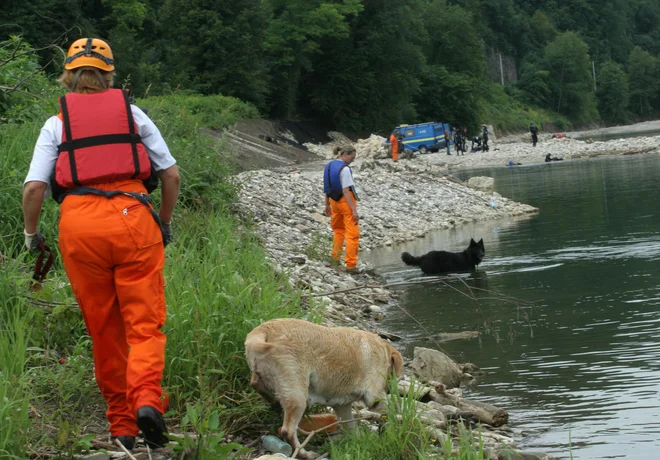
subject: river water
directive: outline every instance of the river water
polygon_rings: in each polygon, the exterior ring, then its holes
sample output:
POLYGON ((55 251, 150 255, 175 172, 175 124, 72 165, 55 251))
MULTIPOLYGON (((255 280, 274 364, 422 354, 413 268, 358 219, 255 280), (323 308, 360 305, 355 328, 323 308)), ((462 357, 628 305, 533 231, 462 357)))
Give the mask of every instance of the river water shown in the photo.
POLYGON ((544 451, 561 458, 590 459, 613 458, 642 459, 660 458, 660 259, 660 155, 549 163, 522 167, 485 169, 456 173, 462 180, 479 174, 495 177, 495 190, 503 196, 538 207, 541 213, 531 218, 478 223, 446 231, 437 231, 421 239, 398 246, 376 250, 364 255, 388 282, 415 281, 422 272, 401 263, 400 253, 405 250, 418 255, 433 249, 460 251, 466 247, 471 237, 485 240, 486 257, 476 272, 429 284, 413 284, 397 288, 402 309, 390 309, 383 327, 403 334, 409 358, 415 346, 439 348, 458 361, 475 363, 486 373, 464 392, 466 397, 488 402, 509 410, 511 426, 522 434, 521 449, 544 451), (480 338, 435 343, 427 338, 435 333, 479 330, 480 338))

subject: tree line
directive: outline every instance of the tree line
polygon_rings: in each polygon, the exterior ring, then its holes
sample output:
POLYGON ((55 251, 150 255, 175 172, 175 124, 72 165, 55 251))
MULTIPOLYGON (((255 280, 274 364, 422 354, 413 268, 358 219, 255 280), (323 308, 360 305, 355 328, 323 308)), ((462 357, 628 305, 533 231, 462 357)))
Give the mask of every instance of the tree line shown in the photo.
MULTIPOLYGON (((475 127, 482 122, 487 107, 493 106, 499 78, 487 69, 487 56, 499 53, 515 61, 517 81, 504 87, 506 97, 521 107, 530 106, 561 115, 575 125, 601 121, 611 124, 654 116, 659 109, 660 1, 647 0, 228 0, 7 0, 0 4, 0 40, 20 36, 39 52, 40 61, 52 75, 61 69, 62 53, 75 38, 94 35, 108 40, 117 58, 117 83, 131 88, 138 97, 185 92, 233 96, 256 105, 265 117, 296 119, 314 119, 350 133, 388 133, 396 124, 433 120, 475 127)), ((0 82, 6 88, 11 82, 0 82)))

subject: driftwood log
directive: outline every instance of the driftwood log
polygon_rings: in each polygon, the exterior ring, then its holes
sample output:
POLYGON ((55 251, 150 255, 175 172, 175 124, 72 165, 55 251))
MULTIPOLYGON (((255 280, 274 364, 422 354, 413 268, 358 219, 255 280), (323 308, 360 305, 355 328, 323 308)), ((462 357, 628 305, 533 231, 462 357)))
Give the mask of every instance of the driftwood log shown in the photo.
POLYGON ((427 402, 426 406, 426 410, 437 412, 441 412, 445 418, 463 418, 467 420, 475 419, 482 423, 495 427, 499 427, 508 423, 508 419, 509 415, 507 411, 490 404, 464 398, 445 392, 445 386, 436 382, 430 382, 436 389, 418 382, 414 383, 408 380, 400 380, 398 383, 398 390, 401 395, 407 395, 412 393, 416 399, 423 402, 427 402))
POLYGON ((444 405, 454 406, 464 412, 471 413, 482 423, 497 427, 507 424, 509 415, 507 411, 490 404, 478 401, 470 400, 466 398, 459 397, 442 392, 442 394, 435 390, 431 390, 428 394, 431 400, 444 405))

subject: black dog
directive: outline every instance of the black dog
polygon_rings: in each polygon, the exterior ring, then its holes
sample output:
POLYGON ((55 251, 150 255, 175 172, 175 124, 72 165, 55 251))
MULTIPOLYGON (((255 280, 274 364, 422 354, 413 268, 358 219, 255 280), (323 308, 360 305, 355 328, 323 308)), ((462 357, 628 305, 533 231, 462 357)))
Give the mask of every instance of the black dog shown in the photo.
POLYGON ((415 257, 407 252, 402 253, 401 259, 408 265, 420 266, 425 275, 435 275, 445 273, 471 271, 481 262, 485 255, 483 239, 477 242, 472 239, 467 249, 461 252, 455 253, 444 251, 431 251, 420 257, 415 257))

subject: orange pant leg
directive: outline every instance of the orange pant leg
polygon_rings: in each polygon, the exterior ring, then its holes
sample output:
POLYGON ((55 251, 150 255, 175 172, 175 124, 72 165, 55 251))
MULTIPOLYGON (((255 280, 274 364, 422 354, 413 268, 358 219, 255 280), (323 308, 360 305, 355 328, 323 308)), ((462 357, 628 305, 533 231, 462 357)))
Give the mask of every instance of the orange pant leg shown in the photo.
POLYGON ((163 277, 164 255, 162 242, 142 249, 136 253, 126 252, 127 256, 126 261, 115 268, 115 285, 126 330, 126 339, 130 349, 127 370, 127 402, 135 414, 141 406, 153 406, 163 413, 166 409, 163 405, 161 384, 165 363, 166 336, 161 330, 166 320, 166 306, 164 294, 164 281, 163 277))
POLYGON ((398 143, 393 143, 392 146, 392 157, 393 161, 398 161, 398 154, 399 148, 398 143))
POLYGON ((359 246, 359 225, 354 221, 352 212, 346 202, 344 213, 344 221, 345 231, 346 247, 345 260, 346 268, 355 268, 357 265, 359 246))
POLYGON ((106 415, 110 425, 110 430, 113 436, 135 436, 139 431, 135 422, 135 416, 128 406, 126 400, 126 367, 129 349, 125 339, 124 326, 114 289, 114 283, 111 269, 78 258, 80 252, 70 249, 70 239, 60 237, 60 246, 65 267, 92 342, 96 382, 108 406, 106 415), (114 378, 103 378, 110 375, 114 378))
POLYGON ((334 242, 332 256, 336 259, 340 260, 344 240, 346 243, 346 252, 344 260, 347 268, 352 268, 356 267, 359 247, 359 225, 354 222, 352 212, 346 200, 342 197, 339 201, 331 201, 332 216, 331 223, 334 234, 334 242))
POLYGON ((332 258, 338 261, 341 259, 345 238, 344 217, 341 211, 340 202, 330 200, 331 206, 331 220, 330 224, 333 231, 333 248, 331 254, 332 258))
POLYGON ((160 382, 164 366, 165 337, 160 331, 165 319, 165 305, 162 274, 164 255, 160 231, 148 210, 133 198, 122 196, 109 199, 101 196, 67 196, 61 208, 59 242, 66 271, 92 339, 97 383, 108 405, 107 415, 112 436, 135 435, 139 432, 135 422, 136 411, 142 405, 151 405, 162 411, 160 382))

